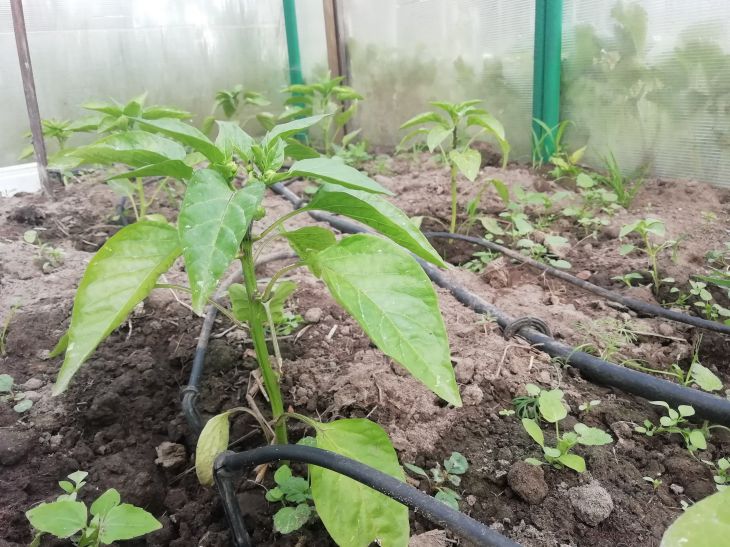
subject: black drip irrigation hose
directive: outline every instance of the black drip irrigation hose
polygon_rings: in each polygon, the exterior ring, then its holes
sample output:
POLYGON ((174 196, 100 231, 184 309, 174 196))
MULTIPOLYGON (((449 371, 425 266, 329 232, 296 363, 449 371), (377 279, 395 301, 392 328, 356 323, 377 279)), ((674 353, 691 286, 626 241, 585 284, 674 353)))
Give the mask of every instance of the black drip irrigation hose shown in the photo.
POLYGON ((334 471, 359 482, 384 494, 423 515, 436 525, 448 529, 480 546, 503 547, 520 547, 518 544, 463 513, 452 508, 419 490, 393 477, 361 463, 335 453, 312 447, 296 445, 272 445, 238 453, 228 451, 219 455, 214 464, 214 478, 221 497, 232 534, 232 542, 235 547, 251 547, 252 543, 240 512, 233 479, 236 474, 245 473, 257 465, 279 461, 295 461, 314 465, 334 471))
MULTIPOLYGON (((559 342, 546 333, 534 328, 536 321, 525 321, 525 317, 515 320, 491 304, 451 280, 439 269, 418 257, 414 257, 420 264, 431 280, 439 286, 448 290, 460 302, 477 313, 492 316, 505 332, 513 332, 526 340, 536 348, 554 357, 563 359, 566 363, 578 369, 585 377, 593 382, 614 387, 649 400, 661 400, 673 405, 686 404, 693 406, 698 418, 702 418, 721 425, 730 426, 730 400, 723 398, 692 388, 680 385, 651 375, 614 364, 559 342), (523 325, 518 328, 514 325, 523 325)), ((326 213, 310 212, 310 216, 316 220, 329 223, 333 227, 344 233, 360 233, 369 231, 363 227, 350 221, 326 213)), ((283 186, 274 184, 272 190, 292 203, 296 208, 301 207, 304 202, 295 194, 283 186)))
POLYGON ((730 335, 730 326, 715 321, 709 320, 668 309, 628 297, 578 278, 568 273, 552 267, 525 256, 518 252, 490 241, 480 238, 446 232, 423 232, 427 238, 455 239, 468 242, 502 254, 516 260, 547 273, 552 276, 620 304, 639 313, 651 316, 657 316, 674 321, 688 324, 700 328, 730 335))

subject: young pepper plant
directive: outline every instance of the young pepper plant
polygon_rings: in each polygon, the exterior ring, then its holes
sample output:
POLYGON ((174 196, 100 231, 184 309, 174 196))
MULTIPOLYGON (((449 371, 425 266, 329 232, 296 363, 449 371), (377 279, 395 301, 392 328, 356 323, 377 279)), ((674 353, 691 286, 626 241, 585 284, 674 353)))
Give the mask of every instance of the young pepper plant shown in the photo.
MULTIPOLYGON (((440 267, 446 264, 405 214, 382 197, 390 192, 367 176, 335 159, 320 157, 296 160, 301 148, 287 143, 293 135, 321 121, 320 115, 274 126, 262 139, 256 141, 233 122, 218 122, 219 130, 215 143, 195 128, 179 120, 137 120, 140 129, 115 136, 117 146, 102 142, 109 160, 130 164, 137 172, 173 174, 188 184, 176 226, 155 217, 125 227, 106 242, 89 263, 75 297, 70 328, 53 353, 66 352, 52 393, 62 393, 80 367, 98 346, 154 288, 174 288, 191 292, 193 310, 200 315, 232 262, 240 261, 245 285, 231 288, 232 311, 224 310, 232 321, 247 324, 270 404, 276 443, 287 443, 286 419, 294 416, 315 429, 317 447, 343 454, 405 480, 387 433, 367 419, 345 419, 327 423, 285 413, 279 379, 286 372, 272 365, 265 337, 265 324, 275 341, 271 309, 283 275, 297 267, 306 267, 322 281, 335 300, 356 320, 375 344, 443 400, 458 407, 461 401, 452 366, 445 327, 433 286, 411 253, 440 267), (322 185, 307 205, 273 220, 263 230, 258 227, 266 212, 262 205, 265 189, 276 182, 303 177, 317 179, 322 185), (366 232, 337 240, 332 231, 316 226, 287 230, 286 220, 313 209, 347 216, 380 232, 384 238, 366 232), (262 290, 255 274, 255 254, 274 237, 283 237, 298 255, 298 260, 276 272, 262 290), (190 287, 157 282, 181 255, 184 262, 190 287), (186 146, 207 157, 207 168, 194 169, 183 161, 186 146), (283 170, 288 155, 297 161, 283 170)), ((408 515, 406 507, 360 484, 314 466, 310 470, 312 495, 318 515, 336 542, 344 546, 366 544, 377 539, 386 544, 407 545, 408 515)), ((230 410, 211 419, 200 435, 195 465, 202 483, 211 484, 213 459, 227 447, 230 410)))
POLYGON ((502 153, 502 166, 506 167, 510 149, 502 124, 487 111, 476 106, 483 101, 477 100, 470 100, 460 103, 440 101, 429 103, 438 109, 420 114, 403 123, 399 129, 408 129, 415 128, 405 135, 398 146, 400 148, 412 139, 425 136, 426 143, 431 153, 438 148, 450 169, 451 213, 450 231, 455 233, 457 226, 457 177, 459 172, 472 182, 477 178, 481 164, 481 153, 471 146, 482 135, 490 135, 497 141, 502 153))

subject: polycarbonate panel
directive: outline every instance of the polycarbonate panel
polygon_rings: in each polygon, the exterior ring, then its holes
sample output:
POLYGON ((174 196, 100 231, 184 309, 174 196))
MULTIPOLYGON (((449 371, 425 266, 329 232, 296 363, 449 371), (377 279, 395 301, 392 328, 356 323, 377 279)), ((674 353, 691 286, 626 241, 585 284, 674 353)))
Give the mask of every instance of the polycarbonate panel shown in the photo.
POLYGON ((529 158, 534 32, 534 0, 370 0, 342 0, 352 85, 365 96, 358 121, 367 140, 376 145, 396 145, 402 136, 398 126, 412 116, 428 109, 430 100, 451 100, 482 99, 487 109, 503 122, 514 149, 513 157, 529 158))
MULTIPOLYGON (((41 117, 70 119, 86 113, 78 106, 85 101, 114 98, 123 102, 147 90, 147 104, 169 104, 194 112, 198 122, 212 110, 215 91, 243 83, 244 88, 265 93, 274 103, 269 108, 276 112, 282 104, 281 88, 289 83, 282 1, 229 0, 34 0, 24 2, 29 44, 34 69, 41 117)), ((28 129, 9 8, 3 2, 0 6, 0 99, 2 103, 0 142, 0 165, 14 164, 24 143, 19 136, 28 129)), ((303 70, 306 76, 327 64, 321 0, 301 0, 297 2, 303 70)), ((253 132, 257 125, 251 122, 250 128, 253 132)))
POLYGON ((730 3, 719 0, 645 0, 638 2, 591 0, 564 0, 562 119, 572 120, 575 125, 569 132, 569 141, 573 147, 588 145, 587 160, 600 166, 600 158, 612 151, 626 172, 644 166, 658 176, 669 178, 689 178, 730 186, 730 11, 730 3))

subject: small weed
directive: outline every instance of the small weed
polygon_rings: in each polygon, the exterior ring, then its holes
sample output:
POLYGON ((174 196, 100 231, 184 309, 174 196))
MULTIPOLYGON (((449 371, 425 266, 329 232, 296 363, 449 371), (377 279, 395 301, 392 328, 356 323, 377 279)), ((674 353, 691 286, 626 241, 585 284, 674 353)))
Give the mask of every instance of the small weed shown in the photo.
POLYGON ((651 437, 663 433, 676 433, 682 435, 688 450, 692 453, 698 450, 705 450, 707 447, 707 439, 709 436, 709 429, 706 423, 703 427, 699 428, 691 424, 687 419, 695 414, 694 408, 689 405, 680 405, 675 409, 671 408, 668 403, 661 401, 651 401, 652 404, 664 407, 667 411, 667 415, 661 417, 658 426, 654 424, 649 420, 645 420, 642 426, 635 426, 635 431, 651 437))
POLYGON ((645 179, 637 173, 628 177, 623 175, 614 155, 610 153, 602 159, 604 167, 606 171, 606 175, 597 175, 597 180, 611 189, 613 194, 617 197, 618 204, 628 210, 635 197, 643 185, 645 179))
POLYGON ((461 483, 462 477, 470 467, 465 457, 460 452, 452 452, 451 456, 443 461, 443 469, 438 463, 435 468, 430 469, 431 476, 422 468, 412 464, 404 464, 404 467, 409 471, 426 479, 431 487, 436 489, 435 498, 456 510, 459 510, 458 502, 461 500, 461 496, 451 488, 445 485, 448 483, 455 487, 459 487, 461 483))
POLYGON ((621 245, 619 251, 621 255, 626 255, 632 252, 637 251, 644 253, 647 257, 649 261, 654 293, 657 294, 662 281, 659 275, 658 266, 658 258, 661 253, 671 249, 675 252, 678 242, 673 240, 666 240, 660 243, 654 242, 653 237, 660 237, 664 236, 666 232, 664 223, 656 219, 647 218, 638 220, 632 223, 622 226, 618 236, 622 240, 631 234, 637 234, 642 242, 639 246, 630 243, 621 245))
POLYGON ((7 338, 11 322, 15 314, 20 307, 20 304, 13 304, 11 307, 7 316, 3 322, 2 327, 0 330, 0 357, 3 357, 7 355, 7 338))
POLYGON ((654 491, 656 492, 663 483, 663 481, 657 477, 658 478, 654 478, 649 476, 644 476, 643 479, 644 480, 652 485, 654 491))
POLYGON ((697 298, 693 305, 698 308, 707 319, 714 320, 721 318, 727 321, 730 316, 730 310, 722 306, 715 302, 712 295, 707 289, 707 284, 703 282, 690 280, 689 282, 690 286, 689 295, 697 298))
POLYGON ((600 405, 601 401, 599 400, 591 400, 584 403, 581 403, 578 407, 580 411, 584 412, 587 414, 589 413, 599 405, 600 405))
POLYGON ((45 273, 49 273, 60 266, 64 263, 64 255, 63 251, 47 243, 42 242, 37 230, 27 230, 23 235, 23 241, 37 248, 37 255, 34 262, 45 273))
POLYGON ((274 480, 277 486, 267 491, 266 500, 270 502, 281 502, 284 506, 277 511, 273 519, 275 530, 282 534, 289 534, 299 529, 316 513, 314 508, 311 504, 312 497, 309 483, 305 478, 294 476, 289 465, 281 465, 274 474, 274 480))
POLYGON ((730 486, 730 459, 726 458, 720 458, 716 463, 706 460, 702 460, 703 462, 711 467, 713 472, 713 477, 717 490, 720 491, 724 490, 730 486))
POLYGON ((82 502, 77 500, 78 493, 85 484, 86 472, 77 471, 68 475, 68 479, 57 483, 65 493, 57 497, 56 501, 38 505, 24 513, 36 532, 30 547, 40 547, 42 534, 49 534, 58 538, 71 538, 72 542, 80 547, 95 547, 142 536, 162 528, 162 524, 149 513, 143 509, 127 503, 122 504, 118 491, 112 488, 107 490, 92 503, 88 510, 91 515, 91 521, 87 515, 87 506, 82 502))
POLYGON ((0 402, 8 403, 13 405, 13 409, 16 413, 21 414, 28 411, 33 405, 33 401, 26 398, 26 394, 14 389, 15 386, 13 377, 7 374, 0 374, 0 402))
POLYGON ((626 286, 626 287, 630 288, 634 286, 634 281, 638 281, 643 279, 643 276, 639 273, 635 272, 631 272, 623 275, 618 276, 614 276, 610 279, 623 282, 626 286))
POLYGON ((464 268, 474 273, 478 274, 483 272, 487 264, 499 258, 499 253, 488 251, 478 251, 472 254, 472 259, 463 265, 464 268))

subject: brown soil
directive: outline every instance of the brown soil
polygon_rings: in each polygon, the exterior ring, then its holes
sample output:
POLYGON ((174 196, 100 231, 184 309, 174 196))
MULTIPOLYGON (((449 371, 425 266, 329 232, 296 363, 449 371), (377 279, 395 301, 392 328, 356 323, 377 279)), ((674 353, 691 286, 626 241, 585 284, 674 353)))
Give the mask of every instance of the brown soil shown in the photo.
MULTIPOLYGON (((658 545, 663 531, 681 512, 680 501, 696 501, 715 491, 710 470, 690 456, 677 437, 647 438, 632 432, 632 423, 659 417, 656 407, 619 391, 589 384, 572 368, 562 368, 518 339, 504 341, 496 326, 459 304, 442 289, 439 293, 465 407, 450 409, 372 346, 357 324, 328 297, 319 281, 298 271, 291 277, 300 283, 290 307, 300 314, 319 307, 322 317, 282 342, 285 399, 296 411, 326 419, 369 416, 388 430, 402 461, 430 467, 458 449, 471 463, 461 487, 463 510, 527 546, 570 545, 658 545), (547 497, 531 505, 517 495, 519 481, 529 479, 518 464, 539 452, 515 418, 497 415, 528 382, 563 389, 571 409, 567 427, 579 420, 611 432, 616 444, 575 450, 587 458, 586 474, 543 467, 547 497), (570 501, 577 487, 597 482, 611 495, 614 509, 597 527, 583 523, 570 501), (578 412, 579 403, 598 398, 602 403, 587 415, 578 412), (661 474, 662 485, 655 491, 642 477, 661 474)), ((113 221, 116 196, 89 177, 61 193, 53 204, 39 195, 0 199, 0 322, 17 306, 8 327, 7 356, 0 359, 0 372, 11 374, 18 385, 31 380, 38 399, 30 412, 18 416, 8 405, 0 405, 0 540, 0 545, 27 544, 32 536, 22 511, 59 493, 57 481, 79 468, 90 472, 85 500, 113 485, 126 500, 152 511, 165 526, 136 545, 227 545, 228 535, 220 503, 213 490, 200 487, 192 472, 192 439, 180 412, 179 393, 187 378, 201 322, 169 290, 155 292, 94 354, 62 397, 52 398, 49 391, 60 360, 43 358, 67 326, 75 287, 92 252, 119 227, 113 221), (36 264, 37 249, 21 241, 24 230, 43 228, 41 239, 65 252, 64 264, 45 275, 36 264), (186 456, 168 469, 157 463, 156 448, 166 442, 182 445, 186 456)), ((574 345, 593 341, 579 326, 606 317, 631 321, 644 335, 621 351, 628 357, 644 359, 660 369, 689 356, 695 329, 612 309, 595 296, 502 260, 479 275, 454 269, 450 275, 512 316, 534 315, 548 322, 557 338, 574 345)), ((578 242, 583 235, 566 223, 551 226, 574 243, 567 255, 575 272, 586 270, 594 283, 624 291, 610 277, 643 268, 642 259, 619 256, 615 236, 628 219, 649 216, 665 219, 670 237, 684 236, 677 263, 662 261, 663 271, 680 281, 704 268, 704 254, 727 241, 728 194, 698 183, 649 181, 630 211, 615 216, 598 238, 578 242), (718 221, 702 222, 701 211, 714 212, 718 221)), ((248 339, 220 318, 213 330, 200 406, 206 416, 241 404, 255 363, 248 339)), ((398 195, 393 200, 410 214, 445 220, 449 214, 447 174, 434 161, 421 158, 419 163, 401 159, 389 161, 390 174, 374 175, 398 195)), ((312 522, 301 532, 284 538, 271 531, 272 507, 263 499, 263 488, 245 477, 239 484, 239 499, 258 545, 329 545, 320 523, 312 522)), ((526 169, 485 167, 481 175, 541 191, 558 190, 556 184, 526 169)), ((730 386, 728 338, 705 335, 700 358, 730 386)), ((716 459, 728 453, 729 439, 716 434, 703 459, 716 459)), ((493 191, 485 193, 482 212, 497 214, 503 206, 493 191)), ((253 429, 251 420, 236 419, 231 438, 238 439, 253 429)), ((289 206, 274 196, 266 197, 273 216, 285 212, 289 206)), ((477 191, 466 180, 459 185, 461 207, 477 191)), ((185 273, 178 263, 167 276, 169 282, 185 283, 185 273)), ((420 534, 434 527, 415 517, 411 533, 420 534)), ((235 449, 260 445, 264 439, 253 435, 235 449)), ((629 289, 633 296, 653 299, 648 291, 629 289)), ((273 263, 260 270, 264 278, 276 271, 273 263)), ((298 215, 291 225, 309 221, 298 215)))

